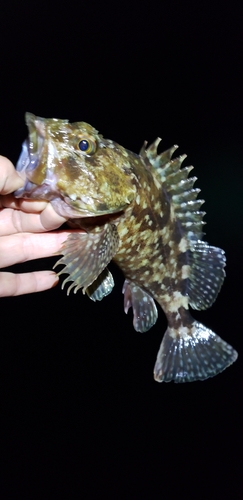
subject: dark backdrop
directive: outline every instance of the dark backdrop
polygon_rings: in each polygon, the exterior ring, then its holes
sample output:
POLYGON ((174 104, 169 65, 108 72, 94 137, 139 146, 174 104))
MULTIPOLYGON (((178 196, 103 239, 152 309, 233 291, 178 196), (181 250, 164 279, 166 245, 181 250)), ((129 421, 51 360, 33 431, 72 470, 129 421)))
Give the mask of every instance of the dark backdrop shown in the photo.
MULTIPOLYGON (((63 494, 65 498, 175 498, 178 493, 185 498, 241 498, 242 470, 242 317, 242 115, 242 9, 229 3, 184 2, 102 3, 86 2, 57 4, 26 2, 22 5, 10 1, 1 6, 0 65, 0 152, 15 163, 27 132, 24 122, 24 111, 30 111, 40 116, 64 118, 89 122, 105 136, 137 152, 145 139, 151 141, 162 135, 164 149, 176 143, 180 145, 179 153, 188 153, 187 164, 192 164, 205 200, 207 241, 225 249, 227 256, 227 278, 215 305, 207 311, 193 314, 235 347, 240 353, 237 363, 214 379, 190 384, 157 384, 152 377, 154 361, 167 324, 161 311, 156 326, 145 334, 136 333, 132 326, 132 317, 123 313, 122 273, 112 266, 116 283, 115 291, 100 303, 94 303, 80 293, 68 297, 59 287, 41 294, 1 299, 0 398, 2 422, 0 447, 4 466, 0 498, 59 498, 63 494)), ((22 266, 21 270, 52 268, 55 258, 22 266)))

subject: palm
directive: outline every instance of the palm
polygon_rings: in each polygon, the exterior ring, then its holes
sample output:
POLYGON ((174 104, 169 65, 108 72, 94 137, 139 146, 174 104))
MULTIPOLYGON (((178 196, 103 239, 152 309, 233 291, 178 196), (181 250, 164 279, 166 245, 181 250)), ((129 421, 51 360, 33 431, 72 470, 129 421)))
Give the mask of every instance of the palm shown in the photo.
MULTIPOLYGON (((53 230, 57 228, 65 222, 65 219, 55 213, 50 204, 43 202, 34 202, 27 200, 17 200, 9 193, 21 186, 22 182, 10 161, 5 158, 0 157, 0 239, 0 268, 4 268, 12 265, 34 259, 42 258, 50 256, 58 252, 70 232, 66 231, 55 232, 53 230), (53 231, 49 233, 45 231, 53 231)), ((50 288, 58 282, 58 277, 53 271, 40 271, 23 274, 15 274, 7 272, 0 272, 0 296, 18 295, 26 293, 32 293, 50 288)))

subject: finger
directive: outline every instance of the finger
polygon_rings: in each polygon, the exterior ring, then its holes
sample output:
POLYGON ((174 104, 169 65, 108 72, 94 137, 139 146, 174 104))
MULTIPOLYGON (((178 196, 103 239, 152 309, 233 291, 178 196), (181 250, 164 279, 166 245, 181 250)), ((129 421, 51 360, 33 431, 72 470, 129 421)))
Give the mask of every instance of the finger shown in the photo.
POLYGON ((5 235, 11 235, 16 233, 27 232, 32 232, 34 233, 48 231, 56 229, 62 225, 66 220, 66 219, 58 215, 53 209, 49 203, 41 214, 26 213, 19 210, 14 210, 10 208, 6 208, 0 211, 0 236, 5 235))
POLYGON ((51 204, 49 202, 41 213, 40 216, 40 221, 43 227, 46 231, 52 230, 57 228, 68 220, 68 216, 67 218, 62 217, 55 212, 51 204))
POLYGON ((21 198, 17 199, 11 194, 7 194, 9 195, 2 196, 1 199, 1 206, 5 208, 10 208, 20 210, 29 213, 39 213, 43 211, 49 202, 42 200, 41 201, 25 199, 21 198))
POLYGON ((0 268, 8 267, 17 263, 20 263, 35 259, 48 257, 60 254, 62 245, 66 240, 70 232, 66 231, 59 231, 61 232, 43 233, 34 234, 30 233, 20 233, 9 236, 2 236, 0 239, 0 268))
POLYGON ((0 272, 0 297, 14 296, 31 293, 39 292, 54 287, 58 283, 59 279, 55 273, 51 271, 39 271, 30 273, 16 274, 5 272, 0 272))
POLYGON ((19 188, 23 186, 24 182, 16 171, 12 163, 6 157, 0 156, 0 173, 1 171, 0 180, 0 193, 2 194, 6 194, 10 193, 19 188))

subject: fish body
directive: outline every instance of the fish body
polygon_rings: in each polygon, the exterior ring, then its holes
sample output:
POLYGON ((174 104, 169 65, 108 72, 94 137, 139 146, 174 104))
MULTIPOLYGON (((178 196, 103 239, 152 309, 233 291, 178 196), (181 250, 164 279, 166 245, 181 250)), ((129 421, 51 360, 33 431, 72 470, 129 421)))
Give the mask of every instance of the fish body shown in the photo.
POLYGON ((70 124, 67 120, 43 119, 27 113, 26 120, 29 130, 29 138, 25 142, 16 168, 25 180, 25 185, 15 193, 16 197, 49 200, 58 214, 69 218, 70 226, 83 229, 70 235, 60 251, 64 255, 57 263, 65 266, 60 273, 69 274, 63 283, 72 282, 67 291, 82 289, 93 300, 100 300, 111 292, 115 282, 107 266, 112 259, 121 269, 126 277, 123 288, 125 313, 132 307, 134 329, 143 332, 151 328, 157 320, 157 309, 155 301, 161 306, 168 320, 168 325, 159 350, 154 370, 155 381, 168 381, 183 382, 206 379, 219 373, 236 360, 237 354, 233 348, 205 326, 192 318, 189 307, 200 310, 210 307, 215 300, 224 280, 225 255, 223 250, 211 246, 202 239, 203 213, 200 209, 204 201, 196 199, 200 190, 194 188, 195 177, 187 177, 193 167, 180 168, 186 155, 171 159, 177 145, 158 155, 157 150, 160 138, 147 148, 145 143, 138 156, 112 141, 104 138, 91 126, 83 122, 70 124))

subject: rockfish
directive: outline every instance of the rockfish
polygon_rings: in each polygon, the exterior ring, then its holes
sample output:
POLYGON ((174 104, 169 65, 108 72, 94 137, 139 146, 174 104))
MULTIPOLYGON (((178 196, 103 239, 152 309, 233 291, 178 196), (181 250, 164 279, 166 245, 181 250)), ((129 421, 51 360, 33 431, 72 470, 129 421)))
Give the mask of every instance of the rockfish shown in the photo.
POLYGON ((90 125, 84 122, 70 123, 66 120, 39 118, 27 112, 26 118, 29 134, 17 164, 17 169, 25 180, 25 185, 14 193, 16 197, 48 200, 58 214, 69 219, 71 226, 83 230, 74 232, 68 237, 60 252, 63 256, 57 263, 65 266, 59 274, 69 274, 63 283, 72 282, 67 291, 81 289, 93 300, 100 300, 111 292, 114 282, 107 266, 112 259, 123 271, 125 278, 123 289, 125 313, 132 307, 133 311, 133 324, 136 331, 145 332, 153 326, 157 319, 157 309, 155 301, 161 306, 167 318, 168 325, 159 350, 154 370, 154 379, 159 382, 187 382, 206 379, 219 373, 236 360, 237 354, 235 350, 212 331, 192 318, 189 308, 200 310, 209 308, 217 297, 225 276, 225 252, 202 240, 203 217, 205 213, 199 209, 204 201, 196 198, 200 190, 193 187, 197 177, 187 177, 193 166, 181 167, 186 155, 171 158, 178 145, 158 155, 159 138, 148 147, 146 142, 138 155, 127 150, 111 140, 105 139, 90 125))

